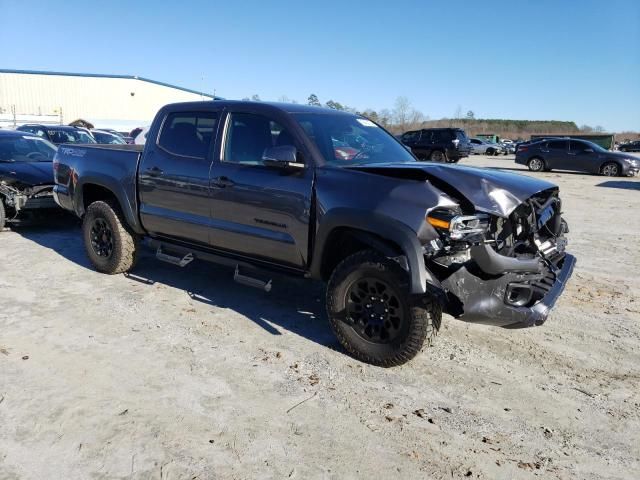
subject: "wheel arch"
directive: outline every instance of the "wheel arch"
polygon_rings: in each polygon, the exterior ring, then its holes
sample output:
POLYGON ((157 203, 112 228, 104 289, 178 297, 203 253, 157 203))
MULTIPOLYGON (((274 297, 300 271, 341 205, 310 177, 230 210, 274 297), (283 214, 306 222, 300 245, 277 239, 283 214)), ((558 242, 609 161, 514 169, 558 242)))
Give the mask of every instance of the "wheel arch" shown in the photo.
POLYGON ((144 232, 138 219, 137 208, 137 202, 131 202, 123 188, 117 185, 111 185, 110 183, 95 179, 86 179, 82 184, 77 186, 75 190, 75 209, 78 216, 83 217, 89 205, 95 201, 108 200, 115 201, 122 212, 130 228, 136 233, 143 234, 144 232))
POLYGON ((421 245, 415 232, 408 226, 394 219, 383 215, 345 209, 324 213, 316 234, 310 269, 311 277, 325 281, 333 270, 342 259, 360 250, 372 248, 379 251, 388 257, 397 259, 410 275, 412 293, 426 293, 427 282, 441 289, 440 282, 425 267, 421 245))

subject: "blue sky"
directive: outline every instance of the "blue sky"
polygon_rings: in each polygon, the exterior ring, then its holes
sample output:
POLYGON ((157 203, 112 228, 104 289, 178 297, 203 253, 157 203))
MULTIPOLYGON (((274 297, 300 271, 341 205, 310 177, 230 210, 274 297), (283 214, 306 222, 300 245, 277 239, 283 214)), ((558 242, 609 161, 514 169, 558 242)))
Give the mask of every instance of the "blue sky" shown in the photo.
POLYGON ((3 41, 0 50, 0 68, 35 69, 91 73, 132 74, 218 94, 226 98, 240 98, 258 94, 262 99, 275 100, 284 95, 301 102, 314 92, 323 102, 332 99, 356 108, 392 108, 396 97, 405 95, 413 105, 431 118, 452 117, 457 108, 474 111, 477 117, 570 120, 615 131, 629 129, 640 130, 640 0, 511 2, 507 1, 331 1, 174 1, 128 0, 123 2, 0 0, 0 21, 3 41))

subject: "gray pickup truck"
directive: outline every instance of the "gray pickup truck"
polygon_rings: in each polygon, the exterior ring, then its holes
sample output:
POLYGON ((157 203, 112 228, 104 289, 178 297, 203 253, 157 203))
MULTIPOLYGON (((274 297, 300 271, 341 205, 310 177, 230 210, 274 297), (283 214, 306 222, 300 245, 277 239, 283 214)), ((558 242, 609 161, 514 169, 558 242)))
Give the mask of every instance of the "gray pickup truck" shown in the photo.
POLYGON ((82 218, 86 253, 97 270, 109 274, 127 272, 134 266, 141 243, 152 246, 158 259, 183 267, 196 258, 232 267, 237 282, 266 290, 272 288, 272 271, 327 282, 326 305, 330 325, 346 350, 360 360, 382 366, 399 365, 411 359, 437 335, 443 311, 462 320, 509 327, 542 325, 570 276, 576 259, 565 251, 567 226, 561 216, 561 202, 555 184, 519 175, 460 166, 417 162, 415 157, 389 133, 363 116, 314 107, 256 102, 215 101, 174 104, 162 108, 152 123, 145 146, 62 145, 54 161, 55 181, 54 196, 59 205, 82 218))

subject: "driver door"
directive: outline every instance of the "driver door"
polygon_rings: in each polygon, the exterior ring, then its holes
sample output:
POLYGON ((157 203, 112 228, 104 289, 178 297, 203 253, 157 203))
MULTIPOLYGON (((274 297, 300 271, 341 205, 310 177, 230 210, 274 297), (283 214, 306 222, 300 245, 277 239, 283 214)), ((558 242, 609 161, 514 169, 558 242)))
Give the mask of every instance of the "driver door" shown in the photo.
POLYGON ((211 227, 209 240, 212 247, 297 268, 304 268, 307 262, 313 171, 309 158, 304 168, 287 168, 266 166, 262 160, 265 149, 276 146, 293 145, 300 151, 300 143, 285 125, 284 119, 277 119, 261 114, 248 111, 231 110, 226 115, 222 141, 213 163, 210 176, 211 198, 211 227))

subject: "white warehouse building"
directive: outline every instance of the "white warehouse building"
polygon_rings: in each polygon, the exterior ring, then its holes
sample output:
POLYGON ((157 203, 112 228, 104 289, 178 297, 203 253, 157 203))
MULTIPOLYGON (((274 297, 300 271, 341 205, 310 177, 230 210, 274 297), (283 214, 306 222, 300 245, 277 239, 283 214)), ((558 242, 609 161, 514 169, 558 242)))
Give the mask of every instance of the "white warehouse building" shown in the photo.
POLYGON ((168 103, 190 101, 213 100, 213 95, 135 76, 123 75, 87 74, 56 72, 0 69, 0 128, 11 128, 26 123, 67 124, 77 119, 84 119, 99 127, 128 131, 133 128, 150 124, 159 108, 168 103))

